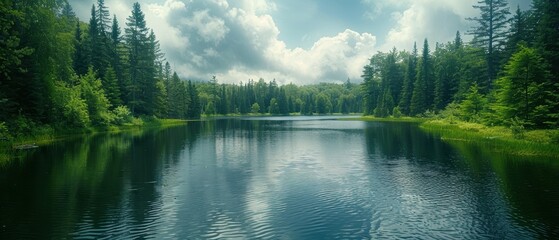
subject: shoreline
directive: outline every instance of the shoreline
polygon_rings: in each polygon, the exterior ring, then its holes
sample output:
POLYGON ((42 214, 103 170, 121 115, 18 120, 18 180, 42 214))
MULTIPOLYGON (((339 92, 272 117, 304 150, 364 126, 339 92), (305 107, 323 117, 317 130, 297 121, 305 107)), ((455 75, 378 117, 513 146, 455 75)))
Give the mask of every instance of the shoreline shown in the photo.
POLYGON ((342 120, 353 120, 373 122, 382 122, 417 123, 422 130, 427 133, 437 135, 442 141, 449 142, 463 142, 474 145, 478 145, 490 148, 493 153, 504 153, 521 156, 535 156, 550 157, 559 159, 559 130, 547 129, 541 129, 525 130, 516 136, 510 128, 502 126, 487 126, 482 124, 458 121, 452 121, 444 119, 406 117, 396 118, 391 117, 387 118, 379 118, 371 116, 363 116, 356 118, 339 119, 342 120))
MULTIPOLYGON (((559 130, 545 129, 526 130, 519 135, 515 135, 510 128, 502 126, 486 126, 482 124, 441 119, 404 117, 398 118, 379 118, 371 116, 360 116, 353 114, 330 114, 326 116, 350 116, 351 117, 335 119, 339 121, 354 121, 408 123, 417 123, 419 128, 428 133, 435 135, 445 142, 464 142, 475 145, 483 145, 490 148, 493 153, 504 153, 522 156, 541 156, 559 158, 559 130)), ((53 131, 49 133, 23 137, 9 141, 0 142, 0 162, 9 161, 13 152, 29 148, 33 148, 50 143, 69 139, 87 134, 116 133, 143 129, 160 128, 185 125, 189 122, 210 120, 217 117, 258 117, 281 116, 304 116, 295 114, 285 115, 257 114, 221 115, 204 116, 200 119, 192 120, 170 119, 143 119, 140 124, 128 124, 119 126, 95 127, 80 129, 72 129, 65 131, 53 131)), ((324 116, 326 115, 311 115, 315 116, 324 116)))

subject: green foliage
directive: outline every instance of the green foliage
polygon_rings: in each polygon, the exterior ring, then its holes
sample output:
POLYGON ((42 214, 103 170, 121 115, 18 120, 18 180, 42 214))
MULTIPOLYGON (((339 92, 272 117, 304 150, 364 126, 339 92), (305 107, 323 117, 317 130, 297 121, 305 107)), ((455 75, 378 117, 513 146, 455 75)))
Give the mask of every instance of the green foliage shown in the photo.
POLYGON ((119 105, 121 106, 118 106, 112 110, 113 118, 114 123, 118 125, 123 125, 127 123, 131 123, 133 119, 133 117, 131 111, 125 106, 119 105))
POLYGON ((525 126, 525 122, 524 122, 517 117, 510 119, 509 125, 510 124, 509 128, 510 128, 514 137, 515 138, 520 139, 524 137, 525 129, 524 124, 525 126))
POLYGON ((423 52, 422 56, 418 64, 417 70, 417 74, 412 95, 410 106, 410 115, 417 115, 424 112, 430 108, 433 103, 434 93, 434 88, 431 58, 429 54, 429 47, 427 39, 424 40, 423 52))
POLYGON ((497 74, 499 60, 498 57, 498 51, 502 49, 508 34, 508 15, 510 14, 508 6, 507 0, 482 0, 477 3, 480 5, 473 5, 474 8, 480 10, 480 16, 467 19, 476 23, 469 33, 474 36, 472 43, 477 46, 485 49, 484 53, 487 60, 487 70, 489 78, 481 82, 479 82, 482 88, 492 89, 493 80, 497 74))
POLYGON ((60 82, 56 82, 54 89, 54 105, 53 114, 57 124, 64 126, 82 128, 88 126, 90 123, 90 119, 87 104, 85 100, 81 98, 81 92, 79 87, 68 87, 66 83, 60 82))
POLYGON ((479 115, 486 105, 486 100, 483 95, 479 94, 479 88, 477 84, 475 84, 470 87, 470 90, 463 101, 460 104, 461 118, 467 121, 475 121, 479 120, 479 115))
POLYGON ((0 122, 0 141, 10 141, 13 137, 10 133, 7 126, 5 122, 0 122))
POLYGON ((417 59, 417 48, 415 42, 414 44, 413 50, 412 54, 408 56, 407 62, 407 66, 404 78, 400 101, 399 101, 398 105, 401 109, 403 114, 408 115, 410 114, 410 106, 413 92, 416 73, 417 59))
POLYGON ((392 95, 394 101, 404 115, 429 117, 438 111, 440 117, 455 122, 462 120, 490 125, 509 125, 509 119, 519 118, 525 128, 553 128, 559 126, 559 84, 557 80, 559 73, 559 41, 556 41, 559 32, 554 30, 559 22, 558 5, 549 0, 533 0, 533 9, 524 11, 517 10, 509 30, 508 6, 505 0, 483 0, 473 7, 481 11, 480 16, 471 18, 476 24, 469 33, 474 36, 470 44, 463 44, 459 31, 453 41, 445 44, 437 43, 434 52, 430 52, 427 40, 425 40, 422 54, 419 58, 414 44, 413 53, 401 52, 396 63, 404 63, 407 67, 391 68, 395 49, 387 53, 378 52, 371 57, 369 62, 364 68, 362 89, 365 115, 374 115, 380 117, 394 115, 393 108, 387 107, 391 102, 387 95, 387 89, 394 81, 386 81, 393 70, 398 68, 396 76, 403 80, 398 96, 392 95), (495 84, 493 78, 499 77, 495 84), (503 63, 507 64, 501 69, 503 63))
POLYGON ((20 10, 11 8, 11 1, 3 1, 0 5, 0 56, 2 60, 0 63, 0 77, 6 79, 10 77, 12 72, 17 71, 22 71, 21 65, 21 61, 23 57, 32 53, 32 49, 21 45, 20 33, 16 24, 23 20, 24 15, 20 10))
POLYGON ((101 80, 95 77, 95 76, 91 67, 87 74, 79 78, 79 85, 81 96, 86 103, 90 119, 93 124, 106 125, 110 124, 110 117, 107 113, 110 105, 109 101, 106 97, 102 85, 101 80))
POLYGON ((251 113, 256 114, 260 112, 260 107, 258 103, 253 103, 251 107, 251 113))
POLYGON ((117 77, 115 72, 111 65, 106 71, 105 75, 102 82, 103 88, 107 98, 112 106, 117 106, 122 104, 121 97, 120 89, 117 80, 118 82, 117 77))
POLYGON ((167 90, 165 85, 163 81, 159 79, 156 83, 155 103, 154 102, 155 112, 155 116, 160 117, 158 118, 163 118, 167 116, 167 90))
POLYGON ((331 113, 332 109, 332 104, 330 100, 327 96, 327 95, 323 93, 319 93, 316 98, 316 102, 315 104, 317 113, 322 114, 331 113))
POLYGON ((393 113, 392 116, 396 118, 401 118, 403 114, 402 113, 399 107, 398 106, 394 107, 394 108, 392 112, 393 113))
POLYGON ((280 110, 278 102, 276 98, 272 98, 270 101, 269 108, 269 113, 272 114, 279 114, 280 112, 280 110))
POLYGON ((209 101, 206 105, 204 109, 204 113, 207 115, 212 115, 216 114, 216 110, 215 105, 213 101, 209 101))
POLYGON ((549 113, 545 107, 547 98, 545 90, 548 73, 542 59, 534 49, 521 46, 518 52, 513 55, 505 67, 504 76, 498 80, 498 103, 501 107, 499 112, 503 119, 515 118, 517 117, 523 121, 540 126, 544 125, 544 121, 549 113))

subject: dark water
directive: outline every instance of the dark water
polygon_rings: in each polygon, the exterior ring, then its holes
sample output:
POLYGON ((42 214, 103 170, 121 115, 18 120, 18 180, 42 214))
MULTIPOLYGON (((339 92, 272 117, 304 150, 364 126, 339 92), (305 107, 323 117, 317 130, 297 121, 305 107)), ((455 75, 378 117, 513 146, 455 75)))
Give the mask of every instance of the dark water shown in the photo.
POLYGON ((0 239, 47 238, 108 239, 139 238, 202 239, 328 239, 408 238, 431 239, 526 239, 559 238, 559 159, 516 159, 510 156, 492 154, 490 150, 462 143, 444 143, 437 137, 424 133, 413 124, 399 123, 371 123, 355 121, 337 121, 302 117, 292 118, 227 119, 190 123, 186 126, 165 129, 90 136, 61 142, 20 153, 20 159, 0 167, 0 239))

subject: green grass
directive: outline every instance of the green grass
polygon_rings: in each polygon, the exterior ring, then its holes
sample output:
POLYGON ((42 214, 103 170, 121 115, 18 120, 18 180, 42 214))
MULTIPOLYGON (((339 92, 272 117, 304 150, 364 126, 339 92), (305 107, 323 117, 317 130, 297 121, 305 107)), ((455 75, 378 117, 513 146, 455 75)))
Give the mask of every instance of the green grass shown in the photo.
POLYGON ((275 116, 273 117, 290 116, 341 116, 354 115, 359 117, 360 113, 354 113, 344 114, 340 113, 322 114, 307 115, 299 113, 300 112, 293 112, 295 113, 290 113, 287 115, 282 114, 260 113, 249 113, 243 114, 239 113, 221 114, 203 115, 202 118, 205 119, 209 119, 217 117, 268 117, 275 116))
POLYGON ((396 118, 392 117, 382 118, 371 116, 357 116, 359 117, 351 118, 344 118, 339 120, 356 121, 360 121, 381 122, 411 122, 420 123, 426 121, 426 119, 424 118, 404 117, 396 118))
POLYGON ((524 156, 538 156, 555 157, 559 158, 559 144, 556 139, 559 134, 559 130, 527 130, 521 135, 515 135, 511 129, 501 126, 486 126, 481 124, 455 121, 451 122, 444 120, 429 120, 421 123, 420 128, 427 132, 439 135, 442 140, 451 142, 456 141, 467 142, 485 147, 496 153, 505 153, 524 156))
POLYGON ((100 126, 84 128, 80 128, 54 129, 48 126, 39 127, 34 132, 25 134, 16 134, 17 136, 7 141, 6 140, 0 141, 0 165, 20 156, 24 150, 17 150, 16 147, 24 145, 38 145, 36 146, 46 145, 58 141, 71 139, 76 137, 80 137, 87 134, 114 133, 128 131, 133 131, 142 129, 157 128, 165 128, 175 126, 183 125, 192 120, 172 119, 160 119, 149 117, 145 117, 143 118, 135 118, 129 123, 118 126, 113 125, 107 126, 100 126))

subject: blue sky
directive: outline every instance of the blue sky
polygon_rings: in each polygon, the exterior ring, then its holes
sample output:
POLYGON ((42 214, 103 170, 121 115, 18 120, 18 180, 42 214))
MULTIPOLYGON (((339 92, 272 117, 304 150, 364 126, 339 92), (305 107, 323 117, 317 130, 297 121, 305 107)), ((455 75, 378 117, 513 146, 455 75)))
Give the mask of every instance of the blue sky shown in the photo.
MULTIPOLYGON (((186 79, 205 80, 216 74, 218 81, 236 83, 250 79, 275 79, 281 83, 305 84, 323 82, 341 82, 349 78, 359 83, 362 69, 372 55, 378 51, 386 51, 394 47, 401 49, 410 49, 415 41, 422 42, 425 37, 432 44, 450 41, 458 30, 464 33, 471 27, 471 22, 465 21, 466 17, 476 16, 478 12, 471 7, 478 0, 270 0, 139 0, 149 26, 154 30, 169 61, 180 76, 186 79)), ((125 18, 130 15, 131 7, 136 0, 105 0, 111 14, 116 14, 121 26, 125 26, 125 18)), ((81 21, 89 21, 91 5, 97 0, 69 0, 81 21)), ((510 0, 512 13, 518 4, 523 10, 530 6, 530 0, 510 0)))

